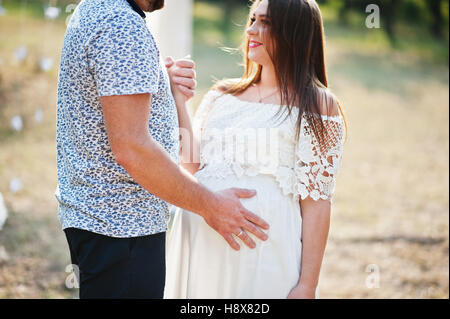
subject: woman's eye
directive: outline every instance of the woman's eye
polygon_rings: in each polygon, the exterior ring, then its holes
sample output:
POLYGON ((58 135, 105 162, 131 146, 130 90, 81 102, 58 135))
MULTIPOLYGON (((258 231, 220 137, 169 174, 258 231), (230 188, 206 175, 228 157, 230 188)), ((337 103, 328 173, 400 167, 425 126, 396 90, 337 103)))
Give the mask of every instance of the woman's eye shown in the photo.
MULTIPOLYGON (((266 19, 260 19, 260 22, 265 25, 269 26, 270 25, 270 21, 266 19)), ((257 19, 254 17, 250 19, 250 23, 251 21, 250 25, 253 25, 256 21, 257 19)))

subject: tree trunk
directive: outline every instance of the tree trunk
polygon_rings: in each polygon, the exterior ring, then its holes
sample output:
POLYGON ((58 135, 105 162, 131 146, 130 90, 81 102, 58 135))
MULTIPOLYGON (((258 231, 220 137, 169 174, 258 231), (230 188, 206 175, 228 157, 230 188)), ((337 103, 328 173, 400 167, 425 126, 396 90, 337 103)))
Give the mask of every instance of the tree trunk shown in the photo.
POLYGON ((429 0, 427 1, 426 1, 429 7, 433 17, 433 21, 431 27, 431 34, 438 39, 442 39, 443 37, 442 28, 443 18, 441 8, 442 1, 440 0, 429 0))

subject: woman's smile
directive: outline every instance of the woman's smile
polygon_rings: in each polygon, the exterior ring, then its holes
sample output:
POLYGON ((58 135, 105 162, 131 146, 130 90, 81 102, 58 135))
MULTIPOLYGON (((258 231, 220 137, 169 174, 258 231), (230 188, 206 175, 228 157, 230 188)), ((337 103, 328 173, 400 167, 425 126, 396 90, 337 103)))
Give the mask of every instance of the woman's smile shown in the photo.
POLYGON ((249 44, 249 48, 256 48, 263 45, 263 43, 257 41, 251 40, 250 40, 249 44))

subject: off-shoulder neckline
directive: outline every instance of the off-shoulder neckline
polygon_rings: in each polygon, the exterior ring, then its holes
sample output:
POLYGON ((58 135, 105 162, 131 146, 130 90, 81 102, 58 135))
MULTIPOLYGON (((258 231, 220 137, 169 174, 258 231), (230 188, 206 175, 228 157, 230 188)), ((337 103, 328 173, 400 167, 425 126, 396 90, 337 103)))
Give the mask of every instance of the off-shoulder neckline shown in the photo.
MULTIPOLYGON (((228 96, 237 101, 242 103, 251 105, 256 106, 261 106, 261 105, 269 107, 276 107, 278 108, 282 105, 277 104, 264 103, 260 102, 255 102, 243 100, 229 93, 225 93, 217 91, 217 92, 223 96, 228 96)), ((324 119, 329 119, 337 121, 339 121, 343 119, 342 115, 338 115, 330 116, 322 114, 321 113, 321 117, 324 119)), ((294 110, 298 110, 296 107, 294 110)), ((288 107, 284 105, 283 105, 283 106, 288 107)))

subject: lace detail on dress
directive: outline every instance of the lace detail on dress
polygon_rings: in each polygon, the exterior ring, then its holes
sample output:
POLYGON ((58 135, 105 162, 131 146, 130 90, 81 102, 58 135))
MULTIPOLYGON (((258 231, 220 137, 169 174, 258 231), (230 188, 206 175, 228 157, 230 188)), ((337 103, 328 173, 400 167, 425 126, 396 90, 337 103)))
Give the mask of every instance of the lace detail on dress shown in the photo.
POLYGON ((344 132, 344 124, 341 116, 321 116, 328 134, 324 143, 320 144, 316 138, 305 116, 303 118, 298 143, 295 137, 295 125, 297 113, 296 109, 286 121, 273 122, 273 117, 279 109, 277 105, 248 102, 240 100, 234 96, 213 91, 206 95, 196 114, 195 121, 197 128, 202 130, 201 140, 200 169, 196 176, 204 178, 224 178, 232 174, 240 177, 244 175, 253 176, 261 174, 274 176, 284 195, 292 195, 294 199, 304 199, 308 196, 315 200, 322 199, 332 201, 337 172, 340 165, 343 148, 344 132))
POLYGON ((203 130, 207 117, 213 106, 215 101, 221 94, 220 92, 211 90, 204 97, 195 114, 193 121, 193 127, 194 131, 199 132, 203 130))
POLYGON ((322 199, 332 201, 332 197, 335 189, 336 176, 341 163, 345 130, 342 118, 331 120, 327 120, 323 118, 326 131, 327 131, 326 139, 320 144, 310 125, 304 118, 302 124, 299 140, 296 147, 296 154, 295 173, 296 181, 294 185, 294 193, 304 199, 309 195, 314 200, 322 199))

